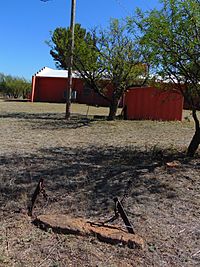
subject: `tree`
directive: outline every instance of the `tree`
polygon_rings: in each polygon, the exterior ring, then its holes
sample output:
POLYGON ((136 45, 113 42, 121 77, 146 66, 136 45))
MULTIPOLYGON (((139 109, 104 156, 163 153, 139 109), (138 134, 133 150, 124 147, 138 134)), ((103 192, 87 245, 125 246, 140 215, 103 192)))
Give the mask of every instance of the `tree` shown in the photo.
POLYGON ((4 93, 5 89, 5 75, 2 73, 0 73, 0 94, 1 96, 4 95, 5 91, 4 93))
POLYGON ((26 80, 27 79, 16 77, 12 77, 14 76, 8 75, 0 74, 0 91, 7 96, 16 98, 21 97, 26 98, 28 93, 30 93, 31 89, 31 82, 26 80))
MULTIPOLYGON (((131 36, 127 31, 125 26, 116 19, 110 21, 110 26, 106 29, 93 30, 87 33, 84 30, 84 34, 80 34, 80 27, 77 33, 77 25, 75 28, 75 43, 74 60, 73 65, 75 70, 79 72, 81 76, 92 89, 108 101, 110 109, 109 111, 108 120, 115 120, 117 109, 121 98, 123 94, 129 87, 142 85, 146 82, 148 74, 147 67, 143 62, 144 59, 137 44, 133 40, 131 36), (108 97, 107 92, 107 87, 112 85, 113 89, 111 98, 108 97)), ((51 41, 56 44, 51 50, 51 54, 59 67, 66 68, 67 65, 62 64, 63 62, 67 63, 66 59, 67 57, 67 49, 68 37, 65 35, 60 37, 59 42, 55 39, 53 34, 51 41)))
MULTIPOLYGON (((70 56, 70 37, 71 33, 70 28, 64 28, 60 27, 53 30, 55 31, 51 33, 51 40, 46 43, 51 47, 50 53, 54 60, 57 68, 62 69, 68 69, 69 62, 70 56)), ((90 53, 90 45, 92 44, 93 40, 92 35, 83 28, 82 28, 80 24, 75 24, 74 49, 74 55, 75 55, 74 59, 73 70, 82 69, 82 65, 78 62, 86 62, 86 55, 90 53)))
POLYGON ((145 52, 152 67, 153 71, 152 73, 163 80, 171 82, 183 95, 192 108, 192 112, 195 124, 195 133, 188 148, 187 155, 192 156, 194 155, 200 143, 200 131, 199 120, 197 116, 196 110, 200 108, 200 0, 162 0, 162 8, 159 10, 152 10, 144 13, 140 10, 137 11, 137 16, 129 20, 130 31, 133 25, 137 25, 138 27, 140 37, 139 42, 145 52))

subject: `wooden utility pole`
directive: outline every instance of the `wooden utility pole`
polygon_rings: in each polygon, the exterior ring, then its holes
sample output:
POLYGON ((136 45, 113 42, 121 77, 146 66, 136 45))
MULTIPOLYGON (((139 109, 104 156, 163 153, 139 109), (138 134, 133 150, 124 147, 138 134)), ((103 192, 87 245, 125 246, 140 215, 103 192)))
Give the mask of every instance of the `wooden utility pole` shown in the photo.
POLYGON ((75 21, 75 16, 76 4, 76 0, 72 0, 71 3, 71 11, 70 28, 70 33, 71 31, 70 40, 70 54, 68 70, 68 79, 66 95, 66 112, 65 117, 68 121, 70 119, 71 109, 71 103, 72 85, 72 71, 73 61, 74 43, 74 39, 75 21))

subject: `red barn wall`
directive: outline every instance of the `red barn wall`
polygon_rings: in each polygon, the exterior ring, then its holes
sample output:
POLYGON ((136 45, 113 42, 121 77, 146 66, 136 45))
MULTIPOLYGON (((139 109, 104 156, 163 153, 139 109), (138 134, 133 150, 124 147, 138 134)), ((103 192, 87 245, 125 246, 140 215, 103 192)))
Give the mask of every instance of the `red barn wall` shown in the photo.
POLYGON ((124 102, 124 106, 126 106, 126 111, 127 119, 146 120, 161 120, 166 121, 177 120, 182 121, 183 100, 183 96, 179 92, 171 90, 165 91, 160 90, 162 89, 157 89, 153 87, 143 87, 141 88, 134 88, 129 90, 125 93, 124 102))
MULTIPOLYGON (((52 77, 32 76, 32 89, 31 102, 44 102, 63 103, 65 102, 66 90, 68 86, 68 78, 52 77)), ((94 105, 105 106, 109 106, 109 101, 100 96, 91 89, 86 90, 87 87, 82 79, 78 78, 73 78, 72 87, 72 91, 76 91, 76 99, 73 101, 82 104, 94 105)), ((107 95, 111 100, 113 88, 111 85, 107 87, 107 95)), ((121 106, 122 106, 122 101, 120 102, 121 106)))
MULTIPOLYGON (((50 102, 59 103, 65 102, 66 91, 67 85, 67 80, 66 78, 48 77, 42 77, 36 76, 35 79, 35 88, 32 88, 32 91, 34 91, 34 96, 32 99, 32 101, 46 102, 50 102)), ((83 81, 79 79, 73 79, 73 88, 76 88, 77 92, 83 91, 82 90, 83 86, 83 81)))

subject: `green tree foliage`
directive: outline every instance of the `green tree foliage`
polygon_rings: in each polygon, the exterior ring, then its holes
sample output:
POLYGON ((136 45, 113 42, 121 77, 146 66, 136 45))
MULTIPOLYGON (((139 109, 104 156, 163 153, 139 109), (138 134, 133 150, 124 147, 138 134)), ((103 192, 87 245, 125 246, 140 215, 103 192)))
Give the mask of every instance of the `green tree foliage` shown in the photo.
POLYGON ((129 20, 129 25, 130 29, 137 24, 140 37, 139 42, 143 49, 153 70, 153 73, 162 80, 168 81, 177 86, 176 89, 180 90, 192 108, 193 112, 193 116, 196 124, 196 130, 195 135, 188 149, 188 155, 193 156, 200 142, 200 133, 199 122, 197 117, 196 110, 200 108, 200 0, 162 0, 162 8, 159 10, 152 10, 144 13, 140 10, 137 11, 137 16, 129 20))
POLYGON ((2 73, 0 73, 0 92, 2 95, 5 85, 5 81, 4 83, 5 75, 2 73))
POLYGON ((0 73, 0 83, 2 83, 4 79, 4 76, 6 76, 2 73, 0 73))
MULTIPOLYGON (((70 40, 71 32, 69 28, 62 28, 60 27, 55 29, 53 33, 51 33, 51 40, 47 43, 51 48, 50 53, 54 60, 58 69, 67 69, 70 56, 70 40)), ((92 35, 83 28, 82 28, 80 24, 76 24, 75 26, 74 49, 74 62, 73 69, 78 70, 76 69, 81 69, 84 67, 80 63, 84 62, 85 65, 89 61, 88 59, 90 55, 90 60, 91 63, 95 61, 97 60, 95 59, 91 62, 91 47, 93 43, 93 40, 92 35), (86 55, 88 55, 87 59, 86 55)))
MULTIPOLYGON (((81 25, 76 25, 75 30, 75 45, 73 69, 78 71, 87 84, 91 88, 109 102, 110 108, 108 119, 111 120, 115 119, 116 114, 120 99, 125 91, 130 87, 143 85, 146 81, 148 75, 147 72, 146 64, 143 64, 144 59, 138 46, 126 29, 126 25, 122 24, 119 20, 113 19, 110 23, 109 27, 105 29, 98 29, 88 32, 88 33, 79 26, 81 25), (114 89, 111 98, 108 98, 107 91, 109 86, 113 86, 114 89)), ((50 52, 56 62, 58 67, 67 68, 68 57, 69 30, 62 29, 62 34, 59 29, 56 29, 52 36, 51 42, 56 45, 51 45, 51 50, 50 52)))
POLYGON ((27 79, 16 77, 14 77, 10 75, 5 75, 1 73, 0 76, 0 90, 2 94, 7 96, 8 97, 18 98, 21 97, 26 98, 29 92, 30 93, 31 91, 31 82, 26 80, 27 79))

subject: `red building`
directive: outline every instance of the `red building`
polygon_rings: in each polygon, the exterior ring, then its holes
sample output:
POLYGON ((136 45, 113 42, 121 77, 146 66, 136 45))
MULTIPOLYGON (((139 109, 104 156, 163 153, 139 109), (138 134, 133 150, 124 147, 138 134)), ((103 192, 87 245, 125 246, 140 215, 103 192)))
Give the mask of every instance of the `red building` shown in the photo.
POLYGON ((137 88, 133 88, 129 90, 125 93, 124 102, 124 111, 125 109, 127 119, 138 120, 153 120, 172 121, 177 120, 181 121, 182 119, 183 104, 184 100, 182 95, 179 91, 170 89, 171 90, 163 90, 152 87, 141 87, 137 88))
MULTIPOLYGON (((68 71, 64 70, 55 70, 45 67, 32 77, 32 85, 31 102, 43 102, 64 103, 66 100, 66 92, 68 84, 68 71)), ((83 80, 74 71, 72 78, 72 94, 74 101, 78 103, 95 105, 104 106, 108 106, 109 102, 100 96, 87 86, 83 80)), ((107 94, 110 98, 112 93, 112 88, 108 88, 107 94)))
MULTIPOLYGON (((127 119, 144 120, 182 120, 182 114, 184 98, 177 90, 173 90, 173 86, 168 90, 163 90, 152 87, 140 87, 129 89, 124 95, 121 101, 121 107, 122 105, 127 119)), ((45 67, 32 77, 32 87, 31 102, 44 102, 63 103, 65 102, 66 92, 68 85, 68 72, 65 70, 55 70, 45 67)), ((73 75, 72 90, 72 94, 74 96, 74 102, 84 104, 104 106, 109 106, 109 102, 89 88, 81 78, 74 71, 73 75)), ((111 98, 113 87, 110 85, 107 89, 107 96, 111 98)))

